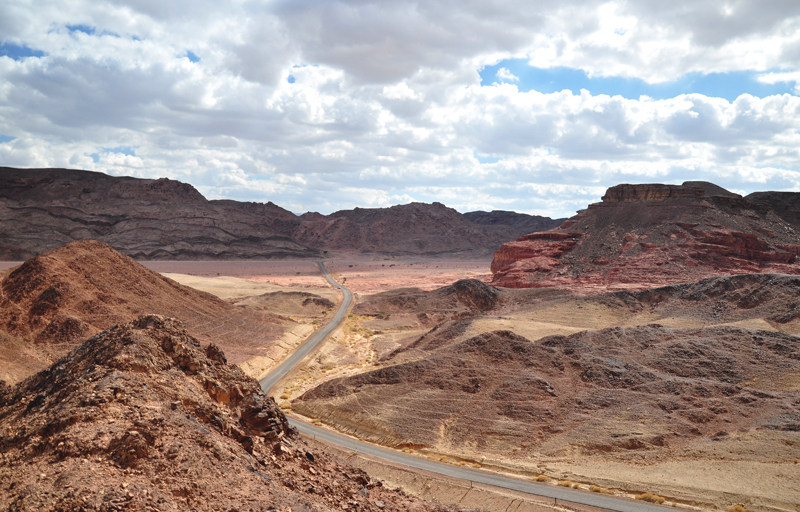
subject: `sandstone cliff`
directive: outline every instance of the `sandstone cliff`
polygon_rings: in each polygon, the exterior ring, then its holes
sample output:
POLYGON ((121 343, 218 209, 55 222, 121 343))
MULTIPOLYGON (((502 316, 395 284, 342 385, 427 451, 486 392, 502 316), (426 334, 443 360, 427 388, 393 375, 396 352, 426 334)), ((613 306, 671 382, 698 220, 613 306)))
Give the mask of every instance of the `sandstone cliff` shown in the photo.
POLYGON ((610 188, 602 199, 550 231, 529 234, 502 245, 495 253, 491 268, 495 285, 506 287, 541 287, 566 286, 585 294, 612 289, 644 289, 665 284, 694 281, 710 276, 763 272, 800 273, 800 227, 797 223, 800 200, 800 193, 757 193, 743 198, 710 183, 688 182, 682 186, 664 185, 620 185, 610 188))

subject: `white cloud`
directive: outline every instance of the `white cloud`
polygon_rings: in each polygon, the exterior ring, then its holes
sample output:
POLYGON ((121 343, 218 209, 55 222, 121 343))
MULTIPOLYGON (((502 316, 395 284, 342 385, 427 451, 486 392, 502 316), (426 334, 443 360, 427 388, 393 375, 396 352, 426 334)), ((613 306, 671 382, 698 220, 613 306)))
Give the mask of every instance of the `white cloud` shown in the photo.
POLYGON ((693 94, 658 101, 569 93, 520 92, 517 77, 505 67, 496 72, 500 83, 481 87, 478 69, 508 58, 523 58, 540 67, 562 66, 579 68, 591 75, 633 77, 656 82, 691 72, 752 71, 762 83, 798 82, 800 55, 800 3, 742 1, 723 6, 714 0, 662 2, 580 0, 531 3, 441 0, 428 2, 277 1, 269 3, 48 0, 34 3, 20 0, 0 4, 0 42, 42 50, 47 56, 17 60, 0 56, 0 134, 17 138, 0 144, 0 165, 73 167, 146 177, 169 176, 195 184, 207 197, 273 201, 295 211, 330 211, 360 205, 382 206, 413 200, 439 200, 460 209, 497 208, 563 216, 600 197, 604 188, 621 181, 679 181, 704 178, 738 190, 773 188, 800 190, 800 99, 789 95, 760 98, 744 95, 733 101, 693 94), (136 147, 135 156, 107 151, 113 147, 136 147), (75 24, 94 28, 94 35, 67 29, 75 24), (476 153, 500 161, 481 164, 476 153), (190 63, 187 50, 201 59, 190 63))
POLYGON ((519 78, 509 71, 507 68, 502 67, 497 70, 496 76, 501 80, 508 82, 518 82, 519 78))

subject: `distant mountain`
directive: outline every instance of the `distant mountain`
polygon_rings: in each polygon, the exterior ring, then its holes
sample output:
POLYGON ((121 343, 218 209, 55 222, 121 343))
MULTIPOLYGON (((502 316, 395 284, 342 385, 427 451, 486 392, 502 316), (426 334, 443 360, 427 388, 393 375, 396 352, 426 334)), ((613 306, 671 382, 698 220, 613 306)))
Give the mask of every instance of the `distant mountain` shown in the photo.
POLYGON ((235 259, 320 258, 328 251, 376 253, 390 255, 431 255, 455 253, 489 255, 504 241, 537 230, 554 228, 562 221, 511 212, 472 212, 464 215, 439 203, 415 203, 384 208, 344 210, 328 215, 309 213, 298 216, 270 202, 264 204, 226 200, 207 200, 191 185, 164 178, 156 180, 109 176, 101 173, 67 169, 22 169, 0 168, 0 260, 24 260, 76 240, 99 240, 136 259, 235 259))
POLYGON ((243 203, 232 201, 208 201, 191 185, 168 179, 149 180, 125 177, 114 177, 95 172, 58 169, 43 169, 31 170, 0 168, 0 260, 24 260, 73 241, 84 240, 99 240, 136 259, 220 259, 294 257, 319 257, 321 252, 296 243, 290 236, 296 222, 294 214, 271 203, 243 203))
POLYGON ((491 226, 502 226, 529 232, 541 231, 554 228, 560 225, 567 218, 553 219, 547 217, 523 214, 511 211, 495 210, 490 212, 480 211, 476 211, 465 213, 464 217, 472 223, 491 226))
POLYGON ((666 284, 694 281, 711 276, 766 272, 800 274, 800 193, 761 192, 742 197, 711 183, 687 182, 680 186, 656 184, 644 185, 619 185, 608 189, 601 202, 593 204, 554 229, 532 233, 502 245, 495 253, 491 268, 494 276, 493 284, 506 287, 567 287, 583 293, 617 289, 639 290, 666 284))

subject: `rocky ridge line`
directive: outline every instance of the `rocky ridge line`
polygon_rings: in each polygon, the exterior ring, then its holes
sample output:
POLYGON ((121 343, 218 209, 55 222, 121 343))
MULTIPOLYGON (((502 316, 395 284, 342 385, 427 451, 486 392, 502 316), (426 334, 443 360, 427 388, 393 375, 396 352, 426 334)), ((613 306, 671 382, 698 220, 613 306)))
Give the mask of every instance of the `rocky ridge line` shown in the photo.
POLYGON ((396 255, 436 255, 456 252, 487 255, 504 241, 537 229, 556 227, 562 221, 511 212, 474 212, 464 215, 439 203, 414 203, 384 208, 343 210, 327 215, 311 212, 299 216, 270 202, 264 204, 226 200, 207 200, 191 185, 164 178, 156 180, 109 176, 101 173, 66 169, 17 169, 0 167, 0 260, 24 260, 75 240, 99 240, 134 258, 151 260, 320 258, 328 251, 360 252, 396 255))
POLYGON ((800 217, 800 194, 774 193, 757 193, 743 198, 711 183, 688 182, 681 186, 655 184, 647 185, 619 185, 608 189, 601 203, 592 204, 554 229, 530 234, 503 244, 495 253, 491 267, 494 285, 513 288, 538 287, 566 287, 581 293, 593 293, 616 289, 641 290, 668 284, 695 281, 711 276, 753 273, 800 273, 800 225, 795 223, 800 217))
POLYGON ((433 511, 436 507, 385 489, 361 471, 344 465, 324 454, 310 450, 289 425, 273 399, 264 395, 257 382, 229 363, 214 344, 203 347, 176 320, 150 314, 97 335, 47 369, 13 387, 0 386, 0 507, 4 510, 221 510, 331 510, 378 511, 382 509, 433 511))

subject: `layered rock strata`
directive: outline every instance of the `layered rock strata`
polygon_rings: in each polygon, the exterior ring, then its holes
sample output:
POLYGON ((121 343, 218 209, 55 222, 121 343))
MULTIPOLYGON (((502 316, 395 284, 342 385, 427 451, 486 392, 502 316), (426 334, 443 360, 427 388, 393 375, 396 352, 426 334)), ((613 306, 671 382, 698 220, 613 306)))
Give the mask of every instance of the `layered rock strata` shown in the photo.
POLYGON ((565 286, 582 293, 619 289, 639 290, 666 284, 694 281, 710 276, 765 272, 778 273, 800 273, 800 226, 796 225, 799 200, 789 193, 757 193, 743 198, 710 183, 688 182, 683 186, 659 185, 620 185, 610 188, 603 197, 603 202, 591 205, 553 230, 530 234, 504 244, 495 253, 491 267, 494 285, 513 288, 565 286))
POLYGON ((134 258, 153 260, 319 258, 331 251, 346 251, 401 255, 460 253, 487 255, 504 241, 538 229, 551 229, 562 221, 511 212, 473 212, 467 217, 439 203, 416 203, 385 208, 342 210, 329 215, 307 213, 299 216, 270 202, 265 204, 224 200, 207 200, 191 185, 164 178, 158 180, 108 176, 102 173, 62 169, 16 169, 0 167, 0 260, 24 260, 73 241, 99 240, 134 258))

